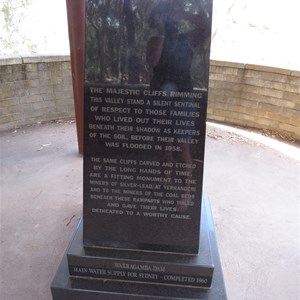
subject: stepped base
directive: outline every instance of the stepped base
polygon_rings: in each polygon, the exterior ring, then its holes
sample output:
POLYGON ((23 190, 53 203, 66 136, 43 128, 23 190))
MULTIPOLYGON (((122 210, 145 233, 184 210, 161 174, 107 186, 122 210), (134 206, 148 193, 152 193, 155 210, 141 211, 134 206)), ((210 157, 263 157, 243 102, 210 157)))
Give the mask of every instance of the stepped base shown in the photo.
POLYGON ((53 300, 77 300, 102 299, 106 300, 121 299, 132 300, 158 299, 226 299, 226 295, 212 217, 208 198, 204 197, 202 203, 202 211, 200 237, 200 255, 182 255, 154 252, 146 252, 110 249, 96 248, 84 248, 82 244, 82 221, 78 226, 66 254, 63 259, 51 286, 53 300))

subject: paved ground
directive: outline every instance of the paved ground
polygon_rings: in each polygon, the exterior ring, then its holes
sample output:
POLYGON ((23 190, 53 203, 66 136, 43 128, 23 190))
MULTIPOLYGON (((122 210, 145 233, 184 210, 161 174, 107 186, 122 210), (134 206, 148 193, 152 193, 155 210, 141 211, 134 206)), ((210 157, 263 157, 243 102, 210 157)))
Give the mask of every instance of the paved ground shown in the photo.
MULTIPOLYGON (((206 147, 204 190, 211 200, 219 247, 228 294, 230 300, 260 299, 265 300, 294 300, 300 298, 299 281, 299 164, 296 160, 266 146, 252 141, 235 133, 229 133, 219 128, 209 126, 206 147)), ((0 299, 5 300, 47 300, 51 299, 49 286, 82 211, 82 159, 77 153, 75 123, 66 122, 21 129, 11 133, 0 134, 1 152, 1 250, 1 276, 0 299)))

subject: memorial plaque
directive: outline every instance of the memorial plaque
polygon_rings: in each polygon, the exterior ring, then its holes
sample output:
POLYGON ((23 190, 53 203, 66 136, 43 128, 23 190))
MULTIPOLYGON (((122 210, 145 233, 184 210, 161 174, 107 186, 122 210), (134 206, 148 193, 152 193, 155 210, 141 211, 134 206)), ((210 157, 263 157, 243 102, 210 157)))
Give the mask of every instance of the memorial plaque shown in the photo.
POLYGON ((76 230, 52 284, 52 294, 54 300, 93 299, 167 299, 226 299, 226 295, 211 213, 208 199, 202 195, 202 188, 210 40, 212 4, 209 0, 86 0, 86 41, 84 113, 84 194, 83 217, 76 230))
POLYGON ((205 131, 211 19, 211 1, 196 0, 192 1, 174 0, 164 1, 142 0, 108 1, 86 0, 86 37, 84 149, 84 196, 83 241, 85 246, 97 246, 139 250, 197 254, 199 250, 200 221, 205 131))

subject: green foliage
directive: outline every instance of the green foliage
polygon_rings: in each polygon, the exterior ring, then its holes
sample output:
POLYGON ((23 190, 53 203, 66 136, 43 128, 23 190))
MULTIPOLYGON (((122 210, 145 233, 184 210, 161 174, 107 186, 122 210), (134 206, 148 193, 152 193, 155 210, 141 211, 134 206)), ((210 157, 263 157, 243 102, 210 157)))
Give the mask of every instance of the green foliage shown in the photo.
POLYGON ((11 55, 23 53, 36 53, 36 46, 31 42, 30 38, 26 35, 21 33, 20 29, 26 12, 26 8, 31 4, 32 0, 0 0, 0 28, 1 32, 0 39, 0 55, 11 55))

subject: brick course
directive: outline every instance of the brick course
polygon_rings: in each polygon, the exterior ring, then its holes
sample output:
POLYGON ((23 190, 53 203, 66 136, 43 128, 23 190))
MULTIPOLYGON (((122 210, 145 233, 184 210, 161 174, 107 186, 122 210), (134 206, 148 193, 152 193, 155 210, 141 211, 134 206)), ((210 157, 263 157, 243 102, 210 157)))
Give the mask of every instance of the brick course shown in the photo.
POLYGON ((74 111, 70 57, 68 56, 29 56, 27 57, 12 57, 0 59, 0 131, 14 129, 21 126, 34 124, 35 123, 60 119, 74 118, 74 111))
POLYGON ((233 125, 255 127, 253 128, 274 130, 300 141, 300 72, 276 68, 246 64, 217 61, 211 61, 209 88, 208 113, 208 119, 213 121, 229 123, 233 125))

